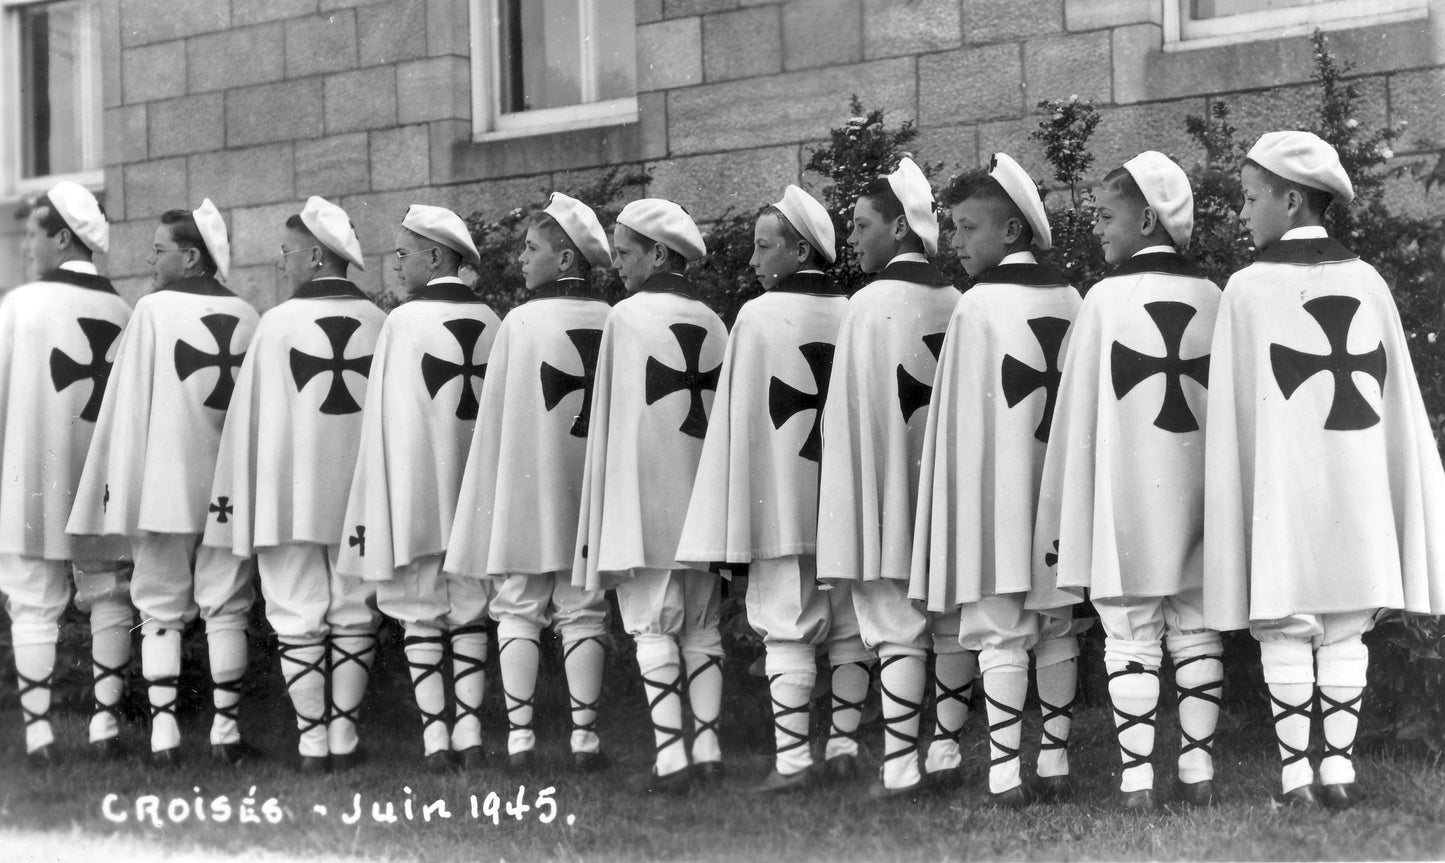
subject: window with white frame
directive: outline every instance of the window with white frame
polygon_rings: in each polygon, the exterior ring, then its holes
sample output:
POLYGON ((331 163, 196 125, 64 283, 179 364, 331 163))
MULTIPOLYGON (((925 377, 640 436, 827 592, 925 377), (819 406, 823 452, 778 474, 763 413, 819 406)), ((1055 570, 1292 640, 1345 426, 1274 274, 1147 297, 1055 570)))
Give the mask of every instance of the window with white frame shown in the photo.
POLYGON ((1234 42, 1287 37, 1306 34, 1316 29, 1337 29, 1410 20, 1427 17, 1429 0, 1164 0, 1165 43, 1172 43, 1172 48, 1197 47, 1234 42))
POLYGON ((103 179, 101 145, 101 73, 98 12, 92 0, 0 0, 0 110, 3 114, 3 138, 0 142, 0 196, 9 197, 43 191, 59 179, 72 179, 98 189, 103 179))
POLYGON ((635 0, 471 0, 473 129, 478 139, 531 135, 637 121, 635 37, 635 0))

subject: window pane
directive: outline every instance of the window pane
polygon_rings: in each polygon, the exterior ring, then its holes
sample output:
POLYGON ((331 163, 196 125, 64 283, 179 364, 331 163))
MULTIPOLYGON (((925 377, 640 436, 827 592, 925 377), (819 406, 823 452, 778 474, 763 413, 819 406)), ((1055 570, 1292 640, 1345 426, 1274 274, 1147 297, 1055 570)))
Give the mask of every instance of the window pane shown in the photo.
POLYGON ((1237 14, 1312 5, 1324 0, 1193 0, 1190 18, 1197 20, 1202 20, 1237 14))
POLYGON ((19 11, 21 74, 20 85, 22 130, 21 165, 23 178, 81 171, 87 168, 85 140, 87 100, 95 85, 87 86, 84 75, 97 73, 98 64, 87 62, 83 54, 87 40, 82 30, 88 20, 79 1, 23 6, 19 11))
POLYGON ((579 104, 584 101, 581 53, 581 22, 579 12, 579 0, 499 0, 501 15, 501 112, 506 113, 579 104))

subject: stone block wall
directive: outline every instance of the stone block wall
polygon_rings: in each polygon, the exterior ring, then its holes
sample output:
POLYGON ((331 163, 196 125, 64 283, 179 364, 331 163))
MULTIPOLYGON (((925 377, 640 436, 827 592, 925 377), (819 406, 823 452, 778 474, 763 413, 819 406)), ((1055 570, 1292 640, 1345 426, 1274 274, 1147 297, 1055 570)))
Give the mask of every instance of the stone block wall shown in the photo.
MULTIPOLYGON (((816 187, 818 179, 801 176, 810 151, 847 115, 850 93, 888 112, 890 121, 917 120, 922 131, 918 155, 952 170, 975 166, 1002 148, 1042 176, 1043 152, 1030 138, 1039 99, 1078 96, 1096 101, 1104 117, 1096 136, 1097 169, 1103 171, 1145 148, 1161 149, 1187 163, 1198 156, 1183 129, 1183 119, 1227 98, 1244 138, 1284 125, 1309 113, 1310 41, 1302 35, 1189 50, 1163 51, 1163 0, 635 0, 640 120, 635 124, 507 140, 471 140, 469 0, 99 0, 104 16, 106 195, 116 223, 115 250, 106 265, 132 299, 149 289, 145 256, 157 214, 169 207, 193 207, 208 195, 225 211, 234 237, 233 287, 265 308, 285 297, 275 266, 280 223, 313 193, 339 201, 353 216, 368 260, 361 285, 378 292, 395 279, 384 254, 407 203, 426 202, 494 215, 617 163, 644 164, 654 173, 653 194, 675 197, 703 219, 770 203, 788 181, 816 187)), ((1335 53, 1354 64, 1370 123, 1410 121, 1412 131, 1398 158, 1419 163, 1445 144, 1445 0, 1431 0, 1430 19, 1331 32, 1335 53)), ((19 281, 10 219, 0 231, 0 284, 19 281)), ((1440 198, 1401 184, 1398 197, 1415 212, 1440 211, 1440 198)))

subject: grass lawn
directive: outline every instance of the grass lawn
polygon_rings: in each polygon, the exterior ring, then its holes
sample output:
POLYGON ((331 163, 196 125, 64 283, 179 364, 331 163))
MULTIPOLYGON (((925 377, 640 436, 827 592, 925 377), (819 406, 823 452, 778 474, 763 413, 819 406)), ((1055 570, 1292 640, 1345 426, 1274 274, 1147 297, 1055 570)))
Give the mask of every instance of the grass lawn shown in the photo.
MULTIPOLYGON (((205 715, 184 717, 186 762, 177 771, 156 772, 137 758, 102 765, 80 760, 46 774, 25 769, 19 715, 12 703, 0 713, 0 861, 43 861, 371 859, 437 862, 456 860, 974 860, 983 859, 1226 860, 1445 859, 1445 766, 1401 754, 1366 752, 1358 759, 1365 804, 1348 813, 1273 811, 1269 802, 1277 781, 1277 760, 1267 728, 1226 715, 1217 753, 1222 806, 1130 817, 1109 807, 1118 760, 1105 707, 1078 707, 1071 755, 1079 799, 1073 803, 1004 813, 987 807, 987 730, 980 711, 971 715, 965 733, 965 764, 971 784, 956 796, 870 806, 863 798, 863 783, 787 798, 759 798, 729 790, 678 799, 639 798, 627 786, 648 769, 651 743, 639 685, 624 674, 610 674, 601 731, 615 766, 596 776, 578 777, 564 769, 565 730, 555 720, 563 696, 545 673, 538 704, 554 716, 538 728, 544 762, 531 776, 513 777, 494 767, 470 775, 432 776, 419 770, 420 730, 397 655, 388 654, 368 701, 361 734, 373 757, 353 772, 314 779, 290 770, 295 731, 276 673, 257 682, 246 703, 242 731, 270 757, 239 769, 214 765, 205 758, 205 715), (162 828, 136 822, 137 799, 158 796, 162 828), (398 821, 379 824, 372 816, 372 803, 391 804, 398 821), (422 807, 442 799, 452 817, 423 820, 422 807), (557 813, 546 824, 538 793, 550 786, 557 813), (239 823, 243 799, 253 797, 258 823, 239 823), (531 811, 511 818, 504 801, 515 803, 519 789, 531 811), (209 820, 168 817, 195 808, 198 796, 209 820), (212 819, 223 795, 232 812, 225 824, 212 819), (499 824, 486 815, 490 793, 498 794, 499 824), (110 794, 113 814, 125 812, 125 823, 112 823, 102 807, 110 794), (348 823, 358 793, 364 805, 360 823, 348 823)), ((771 750, 764 683, 732 664, 722 740, 733 784, 748 784, 765 774, 771 750)), ((499 689, 493 682, 488 698, 489 745, 500 763, 506 741, 499 689)), ((84 749, 85 716, 67 709, 57 717, 61 744, 70 752, 84 749)), ((1160 736, 1160 788, 1171 782, 1177 729, 1167 712, 1160 736)), ((137 749, 146 748, 144 723, 131 721, 123 737, 137 749)), ((881 730, 871 728, 864 740, 881 747, 881 730)), ((1025 733, 1037 740, 1037 716, 1025 733)))

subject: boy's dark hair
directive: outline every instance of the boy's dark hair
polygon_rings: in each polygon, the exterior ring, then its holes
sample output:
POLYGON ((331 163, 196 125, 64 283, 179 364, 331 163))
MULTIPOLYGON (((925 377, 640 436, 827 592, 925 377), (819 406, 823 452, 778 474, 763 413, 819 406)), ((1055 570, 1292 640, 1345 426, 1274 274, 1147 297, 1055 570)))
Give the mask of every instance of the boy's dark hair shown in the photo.
MULTIPOLYGON (((1102 183, 1104 187, 1121 196, 1132 205, 1141 209, 1149 205, 1133 174, 1121 165, 1113 169, 1104 176, 1102 183)), ((1161 235, 1157 238, 1172 246, 1179 247, 1164 225, 1156 210, 1156 234, 1161 235)))
MULTIPOLYGON (((40 212, 38 224, 48 237, 54 237, 62 230, 70 230, 73 242, 88 255, 93 254, 93 250, 84 241, 65 221, 47 194, 39 197, 27 212, 40 212)), ((101 215, 105 215, 104 207, 100 207, 101 215)))
MULTIPOLYGON (((321 242, 307 226, 299 214, 294 214, 285 219, 284 228, 304 234, 312 239, 320 250, 324 259, 332 266, 340 266, 344 272, 348 265, 348 261, 321 242)), ((354 223, 352 227, 354 232, 354 223)))
POLYGON ((528 227, 536 228, 545 233, 553 248, 560 250, 569 250, 573 252, 574 260, 574 266, 581 275, 585 276, 591 271, 591 263, 581 251, 575 243, 553 216, 544 212, 539 212, 531 218, 528 227))
POLYGON ((905 215, 903 204, 894 192, 891 185, 886 178, 880 177, 870 181, 865 185, 858 198, 871 200, 887 221, 891 221, 905 215))
POLYGON ((172 238, 180 247, 199 250, 202 269, 206 276, 214 277, 219 270, 207 247, 191 212, 179 209, 164 211, 160 217, 160 222, 169 228, 172 238))
POLYGON ((666 255, 664 263, 664 268, 669 271, 679 273, 685 271, 687 264, 686 258, 680 253, 660 241, 639 232, 625 225, 620 224, 616 226, 626 232, 625 234, 634 237, 639 244, 648 247, 653 244, 662 245, 666 255))
POLYGON ((1027 250, 1034 242, 1034 232, 1027 219, 1005 189, 986 170, 977 169, 951 178, 948 184, 939 196, 941 203, 947 208, 951 208, 971 199, 978 198, 1003 207, 1008 217, 1017 219, 1021 227, 1019 247, 1027 250))
POLYGON ((1329 192, 1309 187, 1283 177, 1265 167, 1254 160, 1246 158, 1243 164, 1253 167, 1260 172, 1269 188, 1277 195, 1282 195, 1292 189, 1298 192, 1304 200, 1306 207, 1317 217, 1323 217, 1327 209, 1333 202, 1333 197, 1329 192))
POLYGON ((760 210, 759 217, 772 216, 776 217, 780 231, 786 243, 791 247, 800 242, 808 244, 809 255, 803 264, 804 268, 825 270, 828 266, 827 258, 813 243, 803 236, 781 210, 771 204, 760 210))

